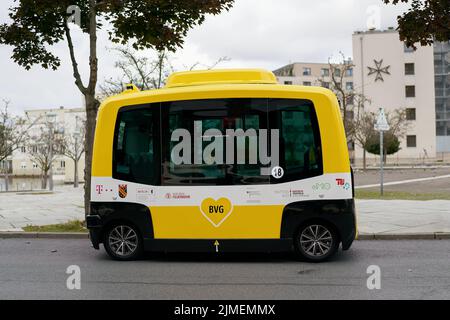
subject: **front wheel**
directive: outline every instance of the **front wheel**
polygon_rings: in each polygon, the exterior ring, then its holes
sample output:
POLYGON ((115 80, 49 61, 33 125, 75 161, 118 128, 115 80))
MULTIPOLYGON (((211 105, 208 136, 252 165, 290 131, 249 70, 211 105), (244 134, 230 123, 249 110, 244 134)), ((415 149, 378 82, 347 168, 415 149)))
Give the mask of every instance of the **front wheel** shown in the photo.
POLYGON ((143 249, 143 245, 138 229, 134 226, 130 224, 126 223, 117 223, 109 227, 104 234, 103 243, 106 251, 113 259, 126 261, 130 260, 134 260, 138 258, 142 255, 143 249))
POLYGON ((326 260, 335 254, 339 246, 339 240, 336 232, 329 225, 319 222, 310 222, 300 227, 294 239, 294 247, 297 255, 311 262, 321 262, 326 260))

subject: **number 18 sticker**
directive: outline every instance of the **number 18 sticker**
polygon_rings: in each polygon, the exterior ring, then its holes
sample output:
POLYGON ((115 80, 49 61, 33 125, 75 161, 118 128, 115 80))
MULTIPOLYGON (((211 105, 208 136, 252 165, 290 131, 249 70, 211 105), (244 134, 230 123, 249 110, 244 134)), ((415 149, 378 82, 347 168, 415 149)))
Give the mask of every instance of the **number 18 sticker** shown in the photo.
POLYGON ((274 178, 279 179, 283 177, 284 173, 284 171, 282 167, 278 166, 274 167, 273 167, 271 171, 271 174, 274 178))

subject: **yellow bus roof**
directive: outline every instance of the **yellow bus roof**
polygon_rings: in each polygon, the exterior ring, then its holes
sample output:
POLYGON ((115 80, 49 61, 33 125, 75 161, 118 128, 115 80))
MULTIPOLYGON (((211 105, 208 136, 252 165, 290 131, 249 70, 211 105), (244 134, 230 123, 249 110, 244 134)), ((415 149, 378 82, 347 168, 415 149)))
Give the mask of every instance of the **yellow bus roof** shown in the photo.
POLYGON ((221 70, 202 70, 196 71, 176 72, 171 75, 168 79, 166 86, 168 88, 200 85, 219 84, 277 84, 277 79, 273 73, 262 69, 225 69, 221 70))

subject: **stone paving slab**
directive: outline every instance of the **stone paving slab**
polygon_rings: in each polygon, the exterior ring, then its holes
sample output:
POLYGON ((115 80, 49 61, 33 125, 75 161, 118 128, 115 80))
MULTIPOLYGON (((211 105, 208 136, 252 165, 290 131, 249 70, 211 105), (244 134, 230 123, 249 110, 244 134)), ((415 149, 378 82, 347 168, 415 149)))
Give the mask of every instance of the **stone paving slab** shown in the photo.
MULTIPOLYGON (((401 234, 450 233, 450 200, 413 201, 409 200, 356 200, 356 205, 358 224, 358 229, 361 234, 378 235, 401 234)), ((76 189, 71 186, 58 186, 53 194, 41 194, 37 195, 8 193, 0 193, 0 231, 19 231, 27 225, 45 225, 65 222, 76 219, 84 220, 83 193, 82 187, 76 189)))

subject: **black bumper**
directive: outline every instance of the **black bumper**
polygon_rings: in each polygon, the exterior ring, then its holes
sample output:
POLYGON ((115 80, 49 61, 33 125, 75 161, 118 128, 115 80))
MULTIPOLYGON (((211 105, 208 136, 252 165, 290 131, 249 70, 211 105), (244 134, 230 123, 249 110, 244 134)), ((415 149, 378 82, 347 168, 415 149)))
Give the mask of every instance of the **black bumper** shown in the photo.
POLYGON ((89 230, 89 236, 92 244, 95 249, 99 249, 99 245, 101 242, 101 234, 103 225, 101 217, 97 215, 89 215, 87 216, 86 217, 86 223, 87 227, 89 230))

